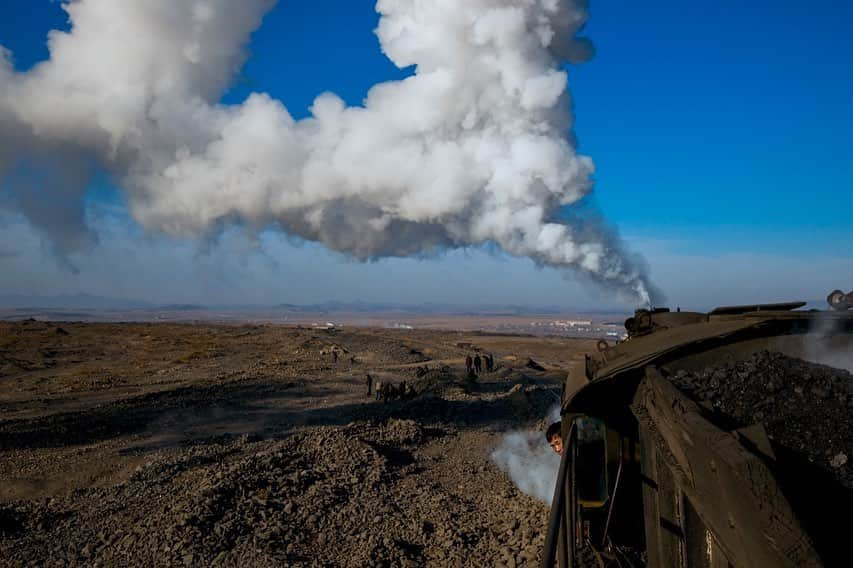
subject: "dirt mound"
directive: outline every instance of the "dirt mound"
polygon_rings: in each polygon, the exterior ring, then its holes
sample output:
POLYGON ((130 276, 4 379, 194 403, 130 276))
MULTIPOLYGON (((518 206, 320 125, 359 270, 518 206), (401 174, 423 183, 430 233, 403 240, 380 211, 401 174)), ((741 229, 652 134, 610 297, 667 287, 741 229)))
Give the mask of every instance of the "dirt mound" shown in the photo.
POLYGON ((849 419, 853 406, 853 376, 846 371, 793 358, 777 353, 763 351, 745 360, 709 368, 696 373, 679 372, 672 378, 674 383, 694 398, 711 404, 719 420, 731 428, 763 423, 774 445, 783 452, 791 452, 831 473, 839 482, 848 488, 853 488, 853 425, 849 419))
POLYGON ((451 371, 450 367, 441 367, 434 369, 429 369, 419 377, 412 379, 409 383, 414 392, 418 395, 440 395, 445 393, 450 390, 465 389, 466 380, 461 376, 451 371))
POLYGON ((398 566, 455 563, 491 565, 505 557, 506 563, 537 559, 547 512, 544 505, 516 492, 505 480, 485 491, 480 481, 501 479, 500 474, 485 465, 452 473, 450 479, 434 479, 424 485, 408 477, 435 457, 416 458, 415 451, 444 432, 425 429, 413 420, 390 419, 379 423, 359 423, 341 427, 324 427, 276 441, 256 441, 249 437, 226 441, 213 440, 187 448, 178 456, 163 456, 138 469, 127 482, 112 487, 75 492, 63 498, 0 505, 0 556, 5 564, 43 563, 129 565, 169 565, 270 566, 279 565, 398 566), (510 498, 512 514, 508 516, 506 500, 510 498))

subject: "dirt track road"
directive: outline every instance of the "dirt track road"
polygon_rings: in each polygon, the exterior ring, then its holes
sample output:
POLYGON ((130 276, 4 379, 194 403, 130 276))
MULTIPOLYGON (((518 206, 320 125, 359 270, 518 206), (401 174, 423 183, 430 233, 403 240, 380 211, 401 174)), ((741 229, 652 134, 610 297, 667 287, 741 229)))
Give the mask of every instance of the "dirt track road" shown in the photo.
POLYGON ((593 343, 586 341, 407 330, 351 329, 332 331, 276 326, 234 326, 151 324, 66 324, 24 322, 0 325, 0 539, 0 564, 184 565, 515 565, 536 563, 548 508, 518 491, 488 457, 507 430, 523 427, 539 428, 566 372, 593 343), (381 403, 365 396, 367 372, 379 381, 415 385, 421 394, 412 400, 381 403), (499 368, 473 384, 462 379, 467 343, 495 355, 499 368), (547 368, 543 373, 524 366, 530 356, 547 368), (418 379, 415 371, 425 364, 431 372, 418 379))

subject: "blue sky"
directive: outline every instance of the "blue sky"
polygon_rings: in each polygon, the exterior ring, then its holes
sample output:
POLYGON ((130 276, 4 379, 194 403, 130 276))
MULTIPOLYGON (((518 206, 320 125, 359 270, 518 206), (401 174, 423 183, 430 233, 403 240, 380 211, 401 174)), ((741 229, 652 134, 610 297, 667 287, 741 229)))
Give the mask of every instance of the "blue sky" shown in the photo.
POLYGON ((713 252, 719 248, 770 251, 782 246, 791 251, 813 253, 853 230, 853 214, 831 204, 853 190, 853 163, 848 152, 853 132, 853 38, 848 26, 853 19, 853 3, 836 1, 796 2, 783 0, 768 2, 715 1, 619 3, 619 11, 600 4, 593 12, 589 30, 599 49, 595 62, 575 70, 573 88, 577 101, 577 126, 582 150, 595 158, 598 168, 598 199, 608 217, 628 232, 641 232, 663 237, 697 234, 702 240, 694 245, 696 252, 713 252))
MULTIPOLYGON (((853 2, 816 0, 806 3, 789 0, 715 0, 624 2, 592 1, 588 34, 598 50, 592 62, 569 68, 579 150, 596 161, 596 190, 592 200, 633 249, 645 255, 654 279, 674 303, 703 306, 718 303, 824 296, 831 287, 853 288, 853 157, 850 153, 853 134, 853 2)), ((478 251, 460 251, 429 261, 392 260, 360 265, 310 244, 297 246, 279 235, 265 235, 258 244, 232 234, 222 237, 220 250, 196 252, 189 245, 141 235, 104 181, 91 195, 92 215, 110 219, 112 240, 89 258, 77 257, 78 273, 69 273, 57 263, 50 269, 28 267, 34 254, 40 266, 52 262, 35 235, 17 240, 39 250, 22 255, 22 245, 0 248, 0 270, 5 263, 0 292, 22 292, 36 287, 46 293, 81 291, 116 296, 150 296, 151 282, 142 287, 110 277, 104 248, 137 241, 149 269, 142 271, 164 290, 163 302, 184 301, 204 290, 202 300, 225 303, 249 296, 261 301, 373 300, 532 303, 593 306, 613 304, 605 295, 568 281, 555 271, 539 271, 529 262, 478 251), (187 269, 180 282, 164 289, 165 275, 196 258, 198 269, 187 269), (307 273, 305 282, 297 285, 291 275, 307 273), (336 284, 308 285, 314 273, 317 280, 336 284), (447 274, 458 280, 446 288, 447 274), (486 287, 483 274, 494 280, 486 287)), ((312 100, 323 91, 333 91, 351 105, 358 105, 373 84, 406 76, 384 57, 372 32, 379 18, 368 0, 327 3, 282 1, 266 18, 250 44, 252 56, 223 102, 238 103, 253 91, 265 91, 282 101, 296 118, 306 116, 312 100)), ((0 1, 0 44, 12 51, 20 71, 47 57, 46 31, 68 25, 56 1, 0 1)), ((9 236, 25 230, 19 218, 8 218, 0 227, 9 236)))

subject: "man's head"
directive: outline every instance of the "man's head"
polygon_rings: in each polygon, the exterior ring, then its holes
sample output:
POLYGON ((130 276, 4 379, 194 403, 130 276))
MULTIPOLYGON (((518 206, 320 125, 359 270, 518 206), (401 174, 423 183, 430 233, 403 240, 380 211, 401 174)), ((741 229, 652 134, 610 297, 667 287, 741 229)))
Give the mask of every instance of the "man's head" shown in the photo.
POLYGON ((547 441, 551 447, 557 454, 562 455, 563 453, 562 428, 561 421, 558 421, 551 424, 547 429, 545 435, 547 441))

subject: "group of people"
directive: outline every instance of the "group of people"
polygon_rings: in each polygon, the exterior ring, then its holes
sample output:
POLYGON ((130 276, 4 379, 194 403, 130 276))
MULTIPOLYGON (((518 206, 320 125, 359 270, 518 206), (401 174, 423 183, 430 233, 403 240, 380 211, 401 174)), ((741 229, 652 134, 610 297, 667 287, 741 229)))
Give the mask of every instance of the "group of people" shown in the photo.
POLYGON ((405 400, 410 400, 416 396, 416 391, 404 381, 398 384, 374 380, 371 374, 366 374, 367 397, 375 397, 375 400, 387 402, 394 399, 405 400))
POLYGON ((469 353, 466 357, 465 363, 466 365, 466 372, 469 377, 476 377, 482 373, 484 364, 486 372, 492 372, 495 368, 494 359, 491 354, 485 354, 482 356, 478 353, 472 357, 469 353))

